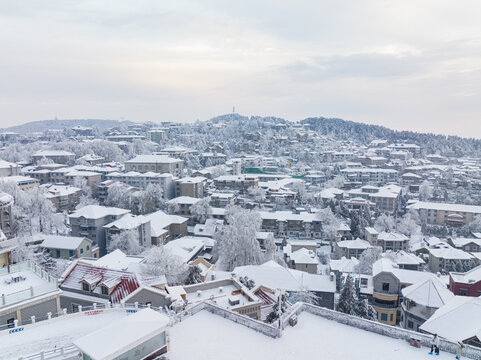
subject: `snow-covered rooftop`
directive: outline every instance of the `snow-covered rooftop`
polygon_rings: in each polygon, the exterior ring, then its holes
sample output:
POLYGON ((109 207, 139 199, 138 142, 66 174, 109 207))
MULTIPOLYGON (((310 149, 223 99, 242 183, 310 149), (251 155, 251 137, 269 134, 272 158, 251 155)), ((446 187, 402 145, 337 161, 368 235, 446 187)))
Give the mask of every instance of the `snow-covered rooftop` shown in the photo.
POLYGON ((441 307, 454 298, 454 294, 446 288, 442 282, 434 276, 424 281, 407 287, 402 289, 402 293, 404 297, 415 302, 417 304, 429 307, 435 308, 439 308, 441 307))
POLYGON ((108 207, 97 205, 87 205, 75 211, 73 214, 68 216, 72 218, 77 218, 84 217, 90 219, 97 219, 113 215, 117 216, 129 213, 131 212, 129 210, 113 207, 108 207))
MULTIPOLYGON (((170 344, 169 359, 174 360, 194 359, 199 360, 242 360, 249 359, 253 360, 270 359, 284 360, 301 359, 315 359, 344 360, 348 359, 367 360, 379 359, 400 360, 425 360, 428 352, 426 348, 418 349, 411 346, 405 341, 380 335, 342 324, 304 312, 298 316, 298 322, 296 326, 286 328, 281 338, 275 339, 266 336, 246 327, 205 311, 201 311, 194 316, 188 318, 172 327, 170 331, 170 344)), ((454 355, 442 352, 436 359, 451 359, 454 355)))
POLYGON ((151 309, 144 309, 134 314, 124 317, 113 322, 74 341, 74 344, 93 359, 114 359, 123 354, 140 343, 166 330, 169 323, 169 318, 165 315, 159 313, 151 309))

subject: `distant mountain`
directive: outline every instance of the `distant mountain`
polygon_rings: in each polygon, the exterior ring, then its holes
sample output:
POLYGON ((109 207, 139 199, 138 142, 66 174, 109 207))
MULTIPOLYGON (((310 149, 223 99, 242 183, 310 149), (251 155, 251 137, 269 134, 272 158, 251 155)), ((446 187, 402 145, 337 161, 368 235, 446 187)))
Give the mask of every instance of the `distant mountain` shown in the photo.
POLYGON ((471 156, 477 155, 481 155, 481 139, 469 138, 464 138, 457 136, 452 136, 438 135, 431 133, 419 133, 411 131, 398 131, 377 125, 371 125, 344 120, 336 118, 329 118, 319 117, 317 118, 308 118, 300 121, 300 123, 309 125, 310 129, 318 132, 324 135, 328 135, 338 139, 347 140, 355 140, 366 145, 376 139, 386 139, 392 143, 401 142, 415 143, 423 147, 428 154, 439 152, 443 154, 451 153, 459 156, 467 154, 471 156))
POLYGON ((80 119, 60 120, 57 119, 53 120, 45 120, 35 121, 11 127, 0 129, 0 132, 12 132, 25 133, 42 132, 51 129, 56 129, 71 128, 77 125, 88 127, 97 127, 101 131, 103 131, 116 126, 125 126, 134 124, 134 122, 125 120, 124 121, 99 119, 80 119))

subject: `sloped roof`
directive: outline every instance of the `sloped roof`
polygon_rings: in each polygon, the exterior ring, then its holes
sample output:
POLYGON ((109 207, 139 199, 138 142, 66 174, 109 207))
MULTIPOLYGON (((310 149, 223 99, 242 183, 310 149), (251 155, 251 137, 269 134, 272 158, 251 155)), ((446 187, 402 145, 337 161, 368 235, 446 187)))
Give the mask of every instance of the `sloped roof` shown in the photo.
POLYGON ((111 283, 116 283, 115 288, 110 296, 112 303, 119 303, 126 296, 135 290, 140 286, 139 280, 135 274, 122 271, 108 269, 77 263, 76 265, 64 279, 60 286, 62 288, 76 290, 82 290, 81 282, 84 281, 88 282, 92 287, 92 293, 101 295, 100 284, 111 283), (121 281, 117 281, 118 278, 121 281))
POLYGON ((90 219, 98 219, 106 216, 113 215, 117 216, 125 214, 130 213, 130 210, 123 209, 114 207, 108 207, 97 205, 87 205, 75 211, 73 214, 69 215, 70 218, 77 218, 84 217, 90 219))
POLYGON ((432 277, 420 283, 412 285, 401 290, 404 297, 409 299, 420 305, 436 308, 440 308, 441 307, 454 298, 453 293, 448 290, 441 281, 436 278, 437 277, 432 277))
POLYGON ((481 340, 481 298, 461 296, 456 296, 445 305, 437 310, 419 329, 433 334, 436 333, 441 337, 455 342, 469 339, 475 336, 481 340))

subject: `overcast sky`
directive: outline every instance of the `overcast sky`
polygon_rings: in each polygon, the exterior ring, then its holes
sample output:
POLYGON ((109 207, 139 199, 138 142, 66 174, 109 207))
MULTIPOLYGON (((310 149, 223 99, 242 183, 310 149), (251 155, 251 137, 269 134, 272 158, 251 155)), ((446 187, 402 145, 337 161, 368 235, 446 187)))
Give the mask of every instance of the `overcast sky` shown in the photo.
POLYGON ((315 0, 311 1, 255 0, 230 1, 226 0, 135 0, 130 1, 30 0, 0 0, 0 127, 44 119, 97 118, 189 122, 231 112, 233 105, 243 115, 274 115, 294 121, 313 116, 338 117, 355 121, 384 125, 392 128, 481 137, 481 0, 385 0, 315 0))

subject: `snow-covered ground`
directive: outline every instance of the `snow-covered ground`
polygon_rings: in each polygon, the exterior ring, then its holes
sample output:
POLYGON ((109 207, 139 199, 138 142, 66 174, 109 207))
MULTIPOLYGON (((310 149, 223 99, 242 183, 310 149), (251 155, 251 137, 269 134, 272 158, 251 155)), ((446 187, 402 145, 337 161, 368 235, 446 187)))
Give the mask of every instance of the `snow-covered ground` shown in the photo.
MULTIPOLYGON (((283 337, 279 339, 270 338, 245 327, 205 311, 202 311, 174 326, 170 331, 170 348, 169 359, 174 360, 194 359, 199 360, 218 360, 272 359, 281 360, 304 359, 317 359, 342 360, 350 359, 363 360, 414 360, 430 358, 427 348, 418 349, 410 346, 407 342, 379 335, 335 322, 307 313, 299 314, 298 323, 294 328, 288 327, 283 333, 283 337)), ((453 354, 442 353, 435 359, 450 359, 455 358, 453 354)))
POLYGON ((18 357, 49 350, 72 344, 74 340, 109 324, 116 320, 126 316, 126 311, 115 310, 95 315, 67 316, 63 319, 40 322, 33 327, 26 326, 24 330, 21 332, 11 334, 7 331, 0 332, 0 359, 18 359, 18 357))

